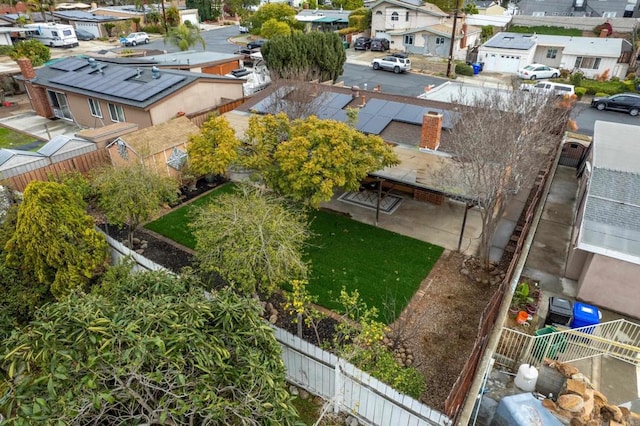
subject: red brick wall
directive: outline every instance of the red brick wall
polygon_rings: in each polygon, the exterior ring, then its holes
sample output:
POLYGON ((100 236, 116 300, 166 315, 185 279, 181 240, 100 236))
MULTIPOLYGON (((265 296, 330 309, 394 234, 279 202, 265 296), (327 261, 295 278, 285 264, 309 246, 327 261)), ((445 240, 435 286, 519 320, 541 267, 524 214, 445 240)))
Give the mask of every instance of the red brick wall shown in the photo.
POLYGON ((442 114, 429 111, 423 117, 423 121, 421 133, 420 147, 432 150, 437 150, 439 146, 442 128, 443 117, 442 114))
POLYGON ((53 117, 53 112, 47 97, 46 89, 42 87, 36 86, 30 81, 36 78, 36 74, 31 61, 27 58, 19 58, 17 62, 20 68, 22 76, 25 78, 25 87, 29 95, 33 109, 35 110, 38 115, 47 118, 53 117))
POLYGON ((445 199, 444 195, 442 194, 426 190, 414 189, 414 198, 415 200, 428 202, 436 205, 440 205, 444 203, 445 199))

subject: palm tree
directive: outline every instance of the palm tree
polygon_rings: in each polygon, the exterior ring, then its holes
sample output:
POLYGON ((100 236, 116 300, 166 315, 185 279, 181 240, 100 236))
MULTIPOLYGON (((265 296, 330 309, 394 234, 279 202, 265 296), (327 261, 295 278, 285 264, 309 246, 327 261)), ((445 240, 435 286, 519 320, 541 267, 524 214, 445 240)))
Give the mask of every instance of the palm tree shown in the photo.
POLYGON ((168 42, 178 47, 182 51, 188 50, 197 43, 201 43, 203 50, 205 49, 205 42, 198 28, 193 27, 189 27, 184 24, 171 29, 164 39, 165 44, 168 42))

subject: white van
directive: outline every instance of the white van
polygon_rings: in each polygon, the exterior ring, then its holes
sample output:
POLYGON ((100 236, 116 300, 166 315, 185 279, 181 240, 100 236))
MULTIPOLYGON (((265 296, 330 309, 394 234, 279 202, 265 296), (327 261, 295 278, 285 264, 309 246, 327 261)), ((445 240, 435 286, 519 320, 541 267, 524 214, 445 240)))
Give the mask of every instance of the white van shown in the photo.
POLYGON ((552 93, 558 96, 571 95, 575 94, 575 89, 573 85, 558 83, 550 81, 541 81, 535 84, 527 84, 523 83, 520 88, 521 90, 540 93, 552 93))
POLYGON ((27 24, 23 27, 26 31, 26 37, 36 39, 45 45, 51 47, 75 47, 79 45, 77 37, 74 28, 70 25, 54 23, 37 23, 33 24, 27 24))

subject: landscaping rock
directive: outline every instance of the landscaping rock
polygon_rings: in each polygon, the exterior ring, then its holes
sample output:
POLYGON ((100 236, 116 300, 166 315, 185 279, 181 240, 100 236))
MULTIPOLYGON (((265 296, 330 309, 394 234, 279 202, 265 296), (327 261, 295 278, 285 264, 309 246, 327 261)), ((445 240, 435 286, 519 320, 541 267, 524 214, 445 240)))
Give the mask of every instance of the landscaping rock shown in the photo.
POLYGON ((359 426, 359 421, 353 416, 348 416, 345 421, 345 424, 348 426, 359 426))
POLYGON ((271 315, 269 318, 269 322, 272 324, 276 324, 278 320, 278 316, 276 315, 271 315))
POLYGON ((289 393, 293 396, 298 396, 299 394, 299 390, 296 386, 292 385, 289 388, 289 393))
POLYGON ((571 394, 575 394, 580 396, 583 397, 586 391, 586 385, 584 382, 572 379, 568 379, 566 382, 566 393, 571 394))
POLYGON ((299 396, 302 400, 306 400, 309 399, 310 395, 306 390, 302 389, 300 389, 299 392, 299 396))

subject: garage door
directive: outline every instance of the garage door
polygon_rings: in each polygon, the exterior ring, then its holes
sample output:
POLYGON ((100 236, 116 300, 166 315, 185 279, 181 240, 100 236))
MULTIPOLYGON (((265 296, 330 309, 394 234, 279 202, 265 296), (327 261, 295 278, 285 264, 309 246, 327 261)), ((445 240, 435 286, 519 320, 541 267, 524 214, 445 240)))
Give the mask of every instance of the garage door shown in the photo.
POLYGON ((76 28, 84 30, 92 34, 96 37, 101 37, 101 35, 98 27, 97 24, 90 23, 76 22, 75 25, 76 28))
POLYGON ((515 73, 518 71, 519 67, 520 60, 520 56, 506 55, 501 54, 497 55, 496 59, 495 70, 497 72, 511 73, 515 73))
POLYGON ((188 20, 189 22, 193 24, 197 24, 198 22, 197 13, 186 13, 181 15, 182 23, 183 23, 188 20))

